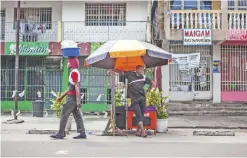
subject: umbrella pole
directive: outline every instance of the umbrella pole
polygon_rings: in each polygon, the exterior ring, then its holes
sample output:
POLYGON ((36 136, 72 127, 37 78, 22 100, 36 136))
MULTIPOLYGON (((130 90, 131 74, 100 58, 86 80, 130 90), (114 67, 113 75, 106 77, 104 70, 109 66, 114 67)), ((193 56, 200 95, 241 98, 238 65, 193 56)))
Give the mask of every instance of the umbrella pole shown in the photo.
POLYGON ((125 113, 126 117, 125 120, 126 118, 126 127, 125 127, 127 131, 128 127, 127 129, 128 125, 128 99, 127 95, 128 85, 128 81, 126 77, 125 82, 125 96, 126 100, 125 105, 126 115, 125 113))
POLYGON ((111 100, 112 106, 111 115, 112 115, 111 117, 112 131, 114 137, 116 133, 115 120, 115 114, 116 116, 115 111, 115 87, 116 89, 115 82, 116 82, 115 79, 116 75, 115 77, 115 73, 112 73, 112 85, 111 90, 112 88, 111 93, 111 97, 112 95, 111 100))
POLYGON ((109 130, 113 129, 112 130, 112 135, 115 136, 116 134, 115 118, 116 113, 115 112, 115 87, 116 89, 115 84, 115 73, 110 74, 112 75, 111 93, 111 114, 110 119, 109 119, 105 129, 102 135, 109 135, 108 131, 109 133, 109 130))

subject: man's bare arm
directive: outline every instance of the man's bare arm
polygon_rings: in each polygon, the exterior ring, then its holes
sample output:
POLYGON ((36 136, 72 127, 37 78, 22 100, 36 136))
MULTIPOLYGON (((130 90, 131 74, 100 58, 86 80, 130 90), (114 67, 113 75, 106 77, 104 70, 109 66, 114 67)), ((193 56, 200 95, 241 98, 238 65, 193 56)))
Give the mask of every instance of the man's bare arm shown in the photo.
POLYGON ((63 93, 62 94, 58 99, 58 100, 60 103, 62 99, 63 100, 64 97, 67 96, 67 95, 69 91, 69 89, 68 89, 63 93))
POLYGON ((81 104, 81 98, 80 87, 78 82, 75 83, 76 99, 77 101, 77 106, 79 106, 80 108, 81 104))

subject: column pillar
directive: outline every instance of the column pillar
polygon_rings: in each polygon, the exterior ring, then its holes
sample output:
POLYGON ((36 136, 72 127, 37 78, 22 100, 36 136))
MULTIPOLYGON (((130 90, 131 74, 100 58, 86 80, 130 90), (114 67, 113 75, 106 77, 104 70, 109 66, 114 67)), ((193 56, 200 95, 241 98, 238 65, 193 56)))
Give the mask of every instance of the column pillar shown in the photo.
MULTIPOLYGON (((169 63, 168 65, 162 66, 161 72, 162 70, 162 86, 163 96, 167 96, 171 95, 169 93, 169 74, 170 76, 169 71, 169 63)), ((163 40, 162 46, 162 50, 163 49, 169 52, 169 41, 167 40, 163 40)))
MULTIPOLYGON (((213 73, 213 84, 212 88, 213 92, 213 103, 220 103, 221 101, 221 73, 213 73)), ((220 61, 221 61, 221 45, 217 44, 214 43, 213 48, 213 61, 217 60, 220 61)))

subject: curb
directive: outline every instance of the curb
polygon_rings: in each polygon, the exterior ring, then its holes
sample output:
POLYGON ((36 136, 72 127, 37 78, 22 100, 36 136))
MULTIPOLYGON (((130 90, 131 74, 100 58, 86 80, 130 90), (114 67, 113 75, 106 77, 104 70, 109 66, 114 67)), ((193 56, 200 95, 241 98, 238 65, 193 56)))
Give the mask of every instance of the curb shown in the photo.
MULTIPOLYGON (((230 127, 214 126, 171 126, 173 127, 169 127, 167 128, 174 129, 247 129, 247 127, 230 127)), ((27 134, 54 134, 58 132, 58 130, 54 130, 40 129, 32 129, 28 131, 27 134)), ((86 130, 86 133, 92 134, 95 133, 103 133, 104 130, 86 130)), ((69 134, 69 132, 76 132, 76 130, 72 130, 70 131, 66 131, 66 134, 69 134)), ((206 131, 204 132, 208 132, 210 131, 206 131)), ((220 132, 222 132, 221 130, 220 132)))
POLYGON ((18 119, 20 120, 16 120, 12 119, 13 120, 8 120, 1 123, 6 124, 15 124, 24 123, 24 120, 18 119))
POLYGON ((174 128, 189 129, 247 129, 247 125, 245 128, 245 126, 241 127, 232 127, 218 126, 172 126, 167 128, 174 128))
POLYGON ((235 132, 227 131, 193 131, 193 136, 235 136, 235 132))
MULTIPOLYGON (((57 130, 45 130, 47 129, 43 130, 37 129, 33 129, 31 130, 30 130, 26 133, 29 134, 55 134, 59 131, 57 130)), ((99 131, 100 130, 86 130, 86 133, 91 133, 89 134, 103 132, 103 130, 99 131)), ((76 130, 66 131, 68 130, 65 131, 68 136, 70 132, 78 132, 76 130)))

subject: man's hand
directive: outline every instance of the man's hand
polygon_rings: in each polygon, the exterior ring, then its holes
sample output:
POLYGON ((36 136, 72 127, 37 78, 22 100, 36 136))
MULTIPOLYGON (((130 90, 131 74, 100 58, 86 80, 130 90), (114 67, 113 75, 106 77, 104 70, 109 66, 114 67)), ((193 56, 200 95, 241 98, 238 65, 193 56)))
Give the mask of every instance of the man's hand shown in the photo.
POLYGON ((81 107, 81 103, 77 103, 77 108, 80 109, 81 107))
POLYGON ((116 72, 113 71, 115 70, 109 69, 111 70, 107 70, 107 74, 109 75, 116 72))
POLYGON ((113 73, 121 73, 121 71, 119 70, 114 69, 110 69, 108 70, 107 71, 108 76, 109 75, 113 73))
POLYGON ((57 101, 58 102, 60 103, 63 99, 63 96, 62 96, 58 98, 57 101))

